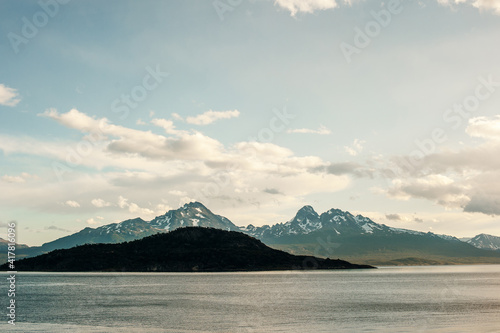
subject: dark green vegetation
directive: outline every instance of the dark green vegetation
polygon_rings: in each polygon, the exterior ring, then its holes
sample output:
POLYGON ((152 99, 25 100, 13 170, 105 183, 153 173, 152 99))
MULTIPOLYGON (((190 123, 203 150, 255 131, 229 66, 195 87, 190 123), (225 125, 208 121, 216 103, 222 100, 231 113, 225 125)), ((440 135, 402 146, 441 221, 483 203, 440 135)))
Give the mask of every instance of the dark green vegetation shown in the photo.
MULTIPOLYGON (((66 272, 99 271, 122 272, 178 272, 203 271, 207 272, 228 271, 251 271, 274 270, 309 269, 341 269, 374 268, 366 265, 357 265, 341 260, 334 260, 294 255, 268 247, 260 241, 242 233, 209 228, 193 227, 179 228, 172 232, 154 235, 135 241, 117 244, 90 244, 62 250, 56 250, 43 255, 18 261, 15 268, 19 271, 47 271, 66 272)), ((7 270, 6 265, 2 265, 0 270, 7 270)))

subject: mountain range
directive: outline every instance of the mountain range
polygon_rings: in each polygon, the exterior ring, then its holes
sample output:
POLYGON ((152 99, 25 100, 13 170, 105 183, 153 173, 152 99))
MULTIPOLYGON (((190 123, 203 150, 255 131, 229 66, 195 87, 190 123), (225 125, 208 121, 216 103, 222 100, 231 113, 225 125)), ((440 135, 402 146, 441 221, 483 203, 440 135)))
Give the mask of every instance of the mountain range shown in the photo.
POLYGON ((147 222, 138 218, 94 228, 86 228, 74 234, 63 237, 36 247, 21 248, 16 252, 19 257, 31 257, 59 249, 65 249, 84 244, 107 243, 119 243, 138 239, 160 233, 172 231, 182 227, 199 226, 241 232, 260 240, 271 247, 283 250, 296 255, 310 255, 326 257, 339 257, 362 263, 380 265, 482 263, 500 263, 500 251, 494 251, 497 237, 484 235, 478 235, 466 243, 452 236, 435 234, 391 227, 377 223, 366 217, 359 215, 355 216, 348 212, 337 209, 331 209, 319 215, 311 206, 303 206, 290 221, 271 225, 238 227, 227 218, 213 213, 200 202, 190 202, 175 210, 171 210, 147 222))
MULTIPOLYGON (((167 233, 160 233, 130 242, 114 244, 85 244, 67 249, 57 250, 35 257, 22 259, 16 263, 16 270, 21 271, 46 271, 69 272, 99 271, 116 272, 193 272, 248 271, 277 270, 342 269, 375 268, 368 265, 357 265, 345 261, 305 256, 297 256, 278 250, 270 248, 258 240, 240 232, 198 227, 183 227, 167 233)), ((0 269, 7 269, 8 264, 4 264, 0 269)))

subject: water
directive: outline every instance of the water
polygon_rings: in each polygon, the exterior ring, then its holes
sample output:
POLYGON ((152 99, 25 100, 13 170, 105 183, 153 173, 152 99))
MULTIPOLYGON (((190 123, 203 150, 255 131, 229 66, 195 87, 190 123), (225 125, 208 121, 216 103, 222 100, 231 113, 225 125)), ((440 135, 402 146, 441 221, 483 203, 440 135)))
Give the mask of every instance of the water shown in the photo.
MULTIPOLYGON (((1 332, 242 332, 500 332, 500 265, 485 266, 387 267, 375 270, 262 272, 242 273, 163 273, 156 274, 76 273, 20 273, 17 278, 18 290, 16 297, 17 326, 8 325, 6 315, 0 324, 1 332)), ((1 302, 3 310, 8 302, 6 284, 1 282, 1 302)), ((5 282, 5 272, 0 275, 5 282)))

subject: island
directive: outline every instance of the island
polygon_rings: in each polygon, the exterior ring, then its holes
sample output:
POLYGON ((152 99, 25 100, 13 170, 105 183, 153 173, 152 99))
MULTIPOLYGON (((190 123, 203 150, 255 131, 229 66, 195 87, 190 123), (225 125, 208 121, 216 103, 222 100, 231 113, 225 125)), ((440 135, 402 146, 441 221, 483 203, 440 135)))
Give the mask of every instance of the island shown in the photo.
MULTIPOLYGON (((334 269, 359 269, 376 268, 369 265, 357 265, 339 259, 319 258, 311 256, 296 256, 283 251, 273 249, 256 239, 240 232, 200 227, 185 227, 166 233, 157 234, 133 241, 116 244, 87 244, 67 249, 55 250, 48 253, 16 262, 16 271, 72 272, 213 272, 246 271, 334 269)), ((0 270, 8 270, 7 264, 0 266, 0 270)))

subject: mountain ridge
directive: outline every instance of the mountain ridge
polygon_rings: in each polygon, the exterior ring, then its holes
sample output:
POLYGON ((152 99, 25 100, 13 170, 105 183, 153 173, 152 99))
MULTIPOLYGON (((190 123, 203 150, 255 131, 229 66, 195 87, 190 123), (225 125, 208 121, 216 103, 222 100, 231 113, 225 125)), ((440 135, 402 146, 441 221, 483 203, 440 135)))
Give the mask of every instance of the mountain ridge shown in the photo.
POLYGON ((467 243, 468 243, 478 248, 497 251, 500 251, 500 237, 482 233, 468 240, 467 243))
POLYGON ((59 249, 69 248, 84 244, 107 243, 117 243, 131 241, 156 234, 172 231, 182 227, 210 227, 225 230, 242 232, 262 241, 268 245, 297 254, 317 255, 327 257, 336 253, 346 256, 362 254, 377 253, 379 260, 385 259, 382 253, 390 253, 391 259, 418 258, 427 259, 432 258, 433 262, 456 262, 454 251, 465 257, 485 257, 489 263, 495 255, 483 249, 477 249, 473 244, 465 243, 455 237, 392 227, 374 222, 370 218, 333 208, 321 214, 317 213, 312 206, 307 205, 298 210, 293 218, 285 222, 256 227, 250 224, 245 227, 237 226, 224 216, 215 214, 199 202, 189 202, 177 209, 173 209, 148 221, 137 218, 93 228, 88 227, 76 233, 45 243, 41 246, 18 250, 19 256, 33 256, 59 249), (448 259, 439 261, 437 257, 441 253, 445 253, 448 259), (405 257, 400 257, 397 253, 405 253, 405 257), (333 244, 324 246, 324 242, 333 244))
MULTIPOLYGON (((99 271, 114 272, 212 272, 235 271, 250 271, 308 269, 350 269, 375 268, 370 266, 353 264, 339 259, 334 260, 307 256, 297 256, 271 248, 255 238, 237 231, 228 231, 214 228, 196 227, 182 227, 166 233, 153 235, 137 240, 116 244, 88 244, 66 249, 57 250, 36 257, 19 260, 16 264, 16 270, 21 271, 91 272, 99 271)), ((0 269, 6 269, 8 264, 4 264, 0 269)))

